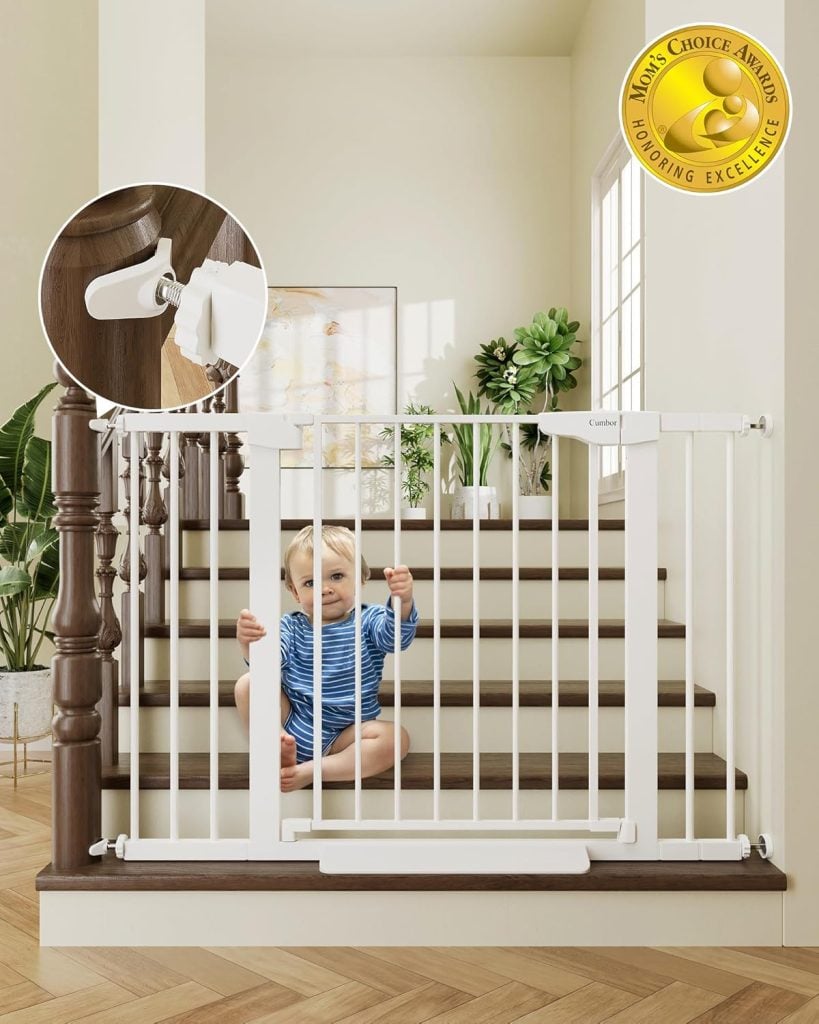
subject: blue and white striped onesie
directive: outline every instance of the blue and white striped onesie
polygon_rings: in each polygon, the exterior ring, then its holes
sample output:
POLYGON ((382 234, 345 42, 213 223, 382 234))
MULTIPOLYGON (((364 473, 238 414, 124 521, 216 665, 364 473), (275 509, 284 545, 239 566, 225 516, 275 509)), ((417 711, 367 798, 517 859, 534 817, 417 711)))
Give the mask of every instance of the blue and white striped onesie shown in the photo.
MULTIPOLYGON (((282 689, 291 702, 291 710, 283 728, 295 738, 297 763, 313 759, 313 625, 303 611, 296 611, 281 618, 281 639, 282 689)), ((326 753, 342 730, 355 722, 355 609, 344 620, 324 624, 322 628, 322 752, 326 753)), ((361 605, 361 722, 377 718, 381 710, 378 694, 386 655, 395 651, 394 613, 389 600, 385 605, 361 605)), ((405 650, 415 637, 418 620, 417 608, 414 603, 409 618, 401 621, 401 649, 405 650)))

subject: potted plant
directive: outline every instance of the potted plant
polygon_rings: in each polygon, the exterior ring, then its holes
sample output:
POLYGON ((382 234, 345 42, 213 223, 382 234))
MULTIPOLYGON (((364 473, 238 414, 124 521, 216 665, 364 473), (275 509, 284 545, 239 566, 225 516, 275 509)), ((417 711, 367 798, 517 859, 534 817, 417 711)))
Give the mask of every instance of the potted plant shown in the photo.
MULTIPOLYGON (((408 504, 402 508, 402 517, 408 519, 426 519, 427 511, 421 503, 431 487, 426 475, 435 467, 432 446, 434 435, 434 425, 430 423, 407 423, 401 425, 400 441, 402 480, 402 492, 408 504)), ((434 415, 434 411, 430 406, 410 403, 404 407, 404 413, 411 416, 434 415)), ((394 453, 390 452, 382 456, 382 463, 388 467, 395 467, 394 453)), ((389 440, 394 439, 394 429, 389 426, 380 432, 380 437, 389 440)), ((448 442, 448 436, 442 432, 441 437, 442 442, 448 442)))
MULTIPOLYGON (((456 462, 459 481, 454 492, 451 514, 452 519, 473 518, 475 492, 474 445, 473 426, 469 424, 453 424, 454 444, 456 448, 456 462)), ((488 485, 488 470, 501 442, 500 436, 494 424, 482 423, 479 427, 478 450, 478 514, 480 518, 500 518, 500 510, 496 487, 488 485)), ((453 382, 453 385, 461 412, 466 415, 484 415, 479 399, 470 392, 466 398, 453 382)), ((488 407, 486 413, 492 412, 488 407)))
MULTIPOLYGON (((578 385, 574 373, 582 364, 582 359, 571 354, 580 322, 569 322, 566 308, 552 308, 547 312, 536 313, 530 325, 515 330, 516 341, 510 345, 501 337, 482 346, 476 358, 479 395, 486 395, 501 413, 518 415, 527 410, 531 412, 558 411, 559 392, 573 390, 578 385), (535 398, 542 393, 544 397, 542 408, 534 409, 535 398)), ((520 462, 518 469, 520 496, 518 506, 521 518, 552 518, 550 489, 551 476, 549 436, 540 433, 536 424, 525 424, 520 427, 520 462)), ((511 458, 512 452, 511 433, 508 428, 503 448, 511 458)))
POLYGON ((51 443, 34 435, 34 416, 46 395, 55 387, 54 383, 46 386, 33 398, 20 407, 0 429, 0 604, 0 645, 3 665, 0 669, 0 740, 25 740, 41 737, 50 731, 53 708, 50 668, 38 662, 38 657, 44 638, 54 636, 47 629, 50 614, 57 594, 59 572, 58 533, 50 524, 56 511, 51 485, 51 443), (15 734, 15 704, 17 709, 15 734))

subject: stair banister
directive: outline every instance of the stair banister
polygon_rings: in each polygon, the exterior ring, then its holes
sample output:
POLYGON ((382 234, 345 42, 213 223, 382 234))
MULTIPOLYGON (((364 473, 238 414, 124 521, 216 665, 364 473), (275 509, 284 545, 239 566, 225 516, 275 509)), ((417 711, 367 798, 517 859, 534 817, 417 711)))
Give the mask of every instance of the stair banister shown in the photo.
POLYGON ((52 521, 60 536, 60 577, 58 595, 51 618, 56 652, 52 662, 54 700, 57 710, 53 722, 52 864, 56 870, 85 866, 97 859, 89 855, 89 846, 101 836, 101 792, 100 717, 96 708, 102 692, 102 661, 98 646, 101 618, 95 593, 94 547, 99 518, 96 510, 99 502, 98 434, 89 427, 96 414, 95 401, 57 364, 54 375, 66 391, 58 402, 53 418, 53 453, 52 478, 57 514, 52 521))

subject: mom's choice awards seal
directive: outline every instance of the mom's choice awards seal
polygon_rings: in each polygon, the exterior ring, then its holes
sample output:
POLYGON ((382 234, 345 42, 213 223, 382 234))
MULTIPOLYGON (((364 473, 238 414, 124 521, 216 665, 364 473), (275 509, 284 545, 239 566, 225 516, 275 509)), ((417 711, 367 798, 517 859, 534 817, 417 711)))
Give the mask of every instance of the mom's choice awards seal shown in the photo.
POLYGON ((735 29, 719 25, 696 25, 676 29, 655 40, 635 61, 625 79, 621 95, 620 112, 623 133, 636 158, 652 174, 667 185, 695 193, 719 192, 742 186, 767 169, 783 146, 789 125, 791 104, 787 80, 775 60, 757 40, 735 29))

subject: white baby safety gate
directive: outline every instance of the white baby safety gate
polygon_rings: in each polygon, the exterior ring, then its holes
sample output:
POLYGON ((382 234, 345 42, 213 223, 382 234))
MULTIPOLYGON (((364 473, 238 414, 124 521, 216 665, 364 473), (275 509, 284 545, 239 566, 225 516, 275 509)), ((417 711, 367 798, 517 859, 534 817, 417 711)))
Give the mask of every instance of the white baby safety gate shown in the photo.
MULTIPOLYGON (((138 752, 140 748, 139 686, 130 686, 130 826, 117 843, 117 854, 133 860, 319 860, 321 871, 352 873, 527 873, 587 871, 591 860, 738 859, 748 854, 748 841, 735 828, 734 544, 734 438, 759 425, 740 415, 607 412, 548 413, 537 416, 427 416, 291 417, 260 413, 125 414, 115 424, 138 452, 144 432, 165 432, 169 445, 170 777, 167 837, 141 838, 138 752), (421 607, 420 616, 432 622, 433 768, 431 815, 424 817, 404 815, 400 744, 402 669, 400 601, 395 598, 394 711, 396 753, 391 817, 367 818, 362 809, 361 746, 361 621, 355 615, 355 779, 352 817, 325 816, 321 766, 321 601, 316 602, 314 621, 314 769, 311 817, 284 817, 280 787, 279 715, 280 638, 282 541, 281 452, 302 449, 304 427, 312 425, 314 537, 321 533, 326 483, 321 460, 326 429, 346 424, 353 439, 355 495, 362 495, 362 435, 378 424, 392 426, 393 564, 402 563, 401 476, 401 424, 431 424, 433 437, 432 607, 421 607), (588 796, 585 813, 564 815, 559 766, 561 745, 559 547, 562 533, 556 514, 550 527, 551 612, 526 608, 552 624, 543 687, 552 696, 548 745, 544 743, 544 790, 550 790, 538 817, 521 814, 520 757, 520 527, 517 486, 511 487, 511 814, 491 817, 481 816, 481 597, 479 571, 483 531, 477 491, 481 425, 508 430, 513 468, 521 451, 520 426, 536 423, 551 439, 552 498, 556 512, 560 494, 561 437, 588 445, 588 796), (230 431, 244 436, 250 469, 249 510, 250 608, 267 629, 267 639, 251 645, 248 834, 242 838, 224 838, 219 806, 218 433, 230 431), (693 436, 717 432, 725 436, 723 507, 725 511, 725 827, 720 838, 698 838, 695 828, 693 565, 693 436), (441 799, 441 586, 441 491, 442 433, 453 424, 472 425, 474 492, 472 507, 472 747, 471 815, 445 816, 441 799), (210 728, 208 838, 181 835, 179 754, 180 613, 179 440, 181 432, 210 433, 209 628, 210 728), (678 839, 658 838, 658 444, 663 433, 685 434, 685 831, 678 839), (621 444, 625 463, 625 616, 624 801, 621 814, 605 815, 600 812, 598 447, 621 444)), ((130 473, 130 537, 139 536, 139 473, 130 473)), ((357 565, 362 553, 362 501, 356 499, 353 525, 357 565)), ((140 643, 130 642, 130 680, 140 679, 140 643)), ((130 602, 130 636, 139 637, 138 602, 130 602)), ((138 580, 138 544, 130 544, 130 579, 138 580)), ((321 579, 321 546, 314 545, 314 578, 321 579)), ((360 577, 356 573, 355 607, 362 602, 360 577)))

